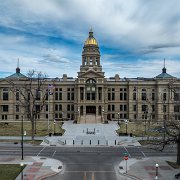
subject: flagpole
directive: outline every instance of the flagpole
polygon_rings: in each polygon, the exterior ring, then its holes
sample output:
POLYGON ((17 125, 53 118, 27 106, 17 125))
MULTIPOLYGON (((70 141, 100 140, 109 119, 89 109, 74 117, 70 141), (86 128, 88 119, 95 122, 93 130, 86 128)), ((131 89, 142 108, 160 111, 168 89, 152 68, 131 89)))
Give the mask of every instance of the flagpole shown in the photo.
POLYGON ((50 110, 50 92, 48 92, 48 136, 49 134, 49 122, 50 110))

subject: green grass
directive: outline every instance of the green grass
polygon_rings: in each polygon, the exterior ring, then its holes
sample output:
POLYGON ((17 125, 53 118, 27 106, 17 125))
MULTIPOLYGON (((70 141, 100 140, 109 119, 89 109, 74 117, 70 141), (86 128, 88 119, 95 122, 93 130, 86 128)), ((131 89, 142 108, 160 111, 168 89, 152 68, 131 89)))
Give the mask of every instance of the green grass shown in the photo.
MULTIPOLYGON (((1 122, 0 125, 0 136, 20 136, 21 134, 21 122, 8 122, 8 124, 1 122)), ((48 135, 48 133, 47 122, 43 122, 41 121, 36 123, 36 136, 43 136, 48 135)), ((26 135, 29 136, 31 136, 31 122, 27 121, 24 121, 24 131, 26 131, 26 135)), ((55 129, 57 133, 61 133, 63 134, 65 130, 63 129, 62 128, 62 123, 60 122, 56 122, 55 127, 55 129)), ((50 122, 50 132, 54 133, 54 126, 53 122, 50 122)))
POLYGON ((20 165, 18 164, 0 164, 0 179, 3 180, 12 180, 16 178, 21 172, 21 170, 22 170, 20 165))

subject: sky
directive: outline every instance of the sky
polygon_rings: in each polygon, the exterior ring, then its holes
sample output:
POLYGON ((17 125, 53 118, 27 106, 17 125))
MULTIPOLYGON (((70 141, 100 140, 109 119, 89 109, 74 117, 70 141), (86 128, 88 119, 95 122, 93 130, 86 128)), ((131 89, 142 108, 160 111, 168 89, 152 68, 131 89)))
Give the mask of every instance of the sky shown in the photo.
POLYGON ((156 76, 162 72, 165 57, 167 72, 172 75, 179 78, 180 76, 180 0, 112 0, 110 1, 106 0, 0 0, 0 77, 5 77, 15 72, 17 65, 18 58, 22 74, 26 75, 28 71, 33 69, 45 73, 50 77, 61 77, 66 73, 70 77, 77 77, 77 73, 80 69, 83 46, 91 26, 94 33, 94 37, 97 39, 101 54, 101 64, 106 77, 112 77, 116 74, 120 74, 120 78, 127 77, 147 77, 151 78, 156 76))

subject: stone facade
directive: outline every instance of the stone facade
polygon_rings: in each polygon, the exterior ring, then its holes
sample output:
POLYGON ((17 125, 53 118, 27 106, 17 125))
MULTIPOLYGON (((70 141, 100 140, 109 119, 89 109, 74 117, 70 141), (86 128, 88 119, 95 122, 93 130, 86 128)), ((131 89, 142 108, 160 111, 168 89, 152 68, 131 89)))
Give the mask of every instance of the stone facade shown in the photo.
MULTIPOLYGON (((89 123, 106 122, 109 120, 119 120, 142 121, 146 120, 157 121, 161 121, 168 118, 174 118, 180 121, 180 79, 172 76, 166 73, 166 68, 164 67, 161 74, 153 78, 121 78, 117 73, 114 77, 106 78, 102 69, 100 58, 100 51, 96 39, 94 38, 92 30, 91 30, 83 48, 82 57, 82 64, 80 67, 77 78, 69 78, 65 73, 62 78, 56 78, 46 79, 43 85, 44 90, 47 88, 50 83, 53 87, 51 90, 52 92, 38 116, 38 120, 66 120, 70 119, 75 120, 79 123, 89 123)), ((11 84, 6 81, 9 78, 13 79, 13 82, 20 85, 27 81, 27 77, 21 74, 18 66, 15 73, 10 77, 0 79, 0 120, 11 121, 19 120, 21 115, 25 111, 19 106, 18 108, 18 101, 11 89, 11 84)))

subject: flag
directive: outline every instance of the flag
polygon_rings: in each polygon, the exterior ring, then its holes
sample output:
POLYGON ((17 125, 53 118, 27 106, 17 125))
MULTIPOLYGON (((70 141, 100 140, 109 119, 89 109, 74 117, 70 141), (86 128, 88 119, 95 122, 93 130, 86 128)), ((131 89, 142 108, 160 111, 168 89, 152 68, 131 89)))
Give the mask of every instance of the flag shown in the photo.
POLYGON ((53 95, 53 92, 50 91, 53 90, 55 88, 54 85, 50 84, 48 86, 49 91, 49 95, 53 95))

